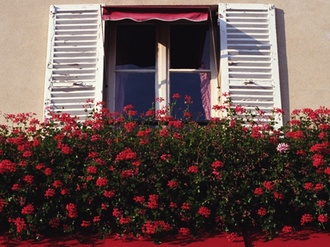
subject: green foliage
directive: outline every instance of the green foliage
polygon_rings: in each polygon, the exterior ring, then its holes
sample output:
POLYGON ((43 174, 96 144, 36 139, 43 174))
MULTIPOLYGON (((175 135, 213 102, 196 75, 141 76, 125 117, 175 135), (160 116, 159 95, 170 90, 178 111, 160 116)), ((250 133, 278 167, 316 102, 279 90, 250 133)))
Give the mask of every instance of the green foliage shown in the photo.
POLYGON ((105 108, 94 112, 84 121, 79 121, 65 114, 55 115, 47 122, 41 123, 31 114, 7 115, 8 124, 0 127, 0 222, 5 222, 1 231, 8 231, 14 236, 35 237, 41 234, 88 233, 130 235, 158 240, 168 234, 197 234, 203 231, 215 230, 240 233, 244 229, 253 227, 264 230, 272 236, 282 230, 286 232, 304 227, 329 229, 329 202, 330 150, 329 144, 330 132, 330 110, 325 108, 295 110, 289 123, 279 130, 274 129, 273 115, 267 123, 258 121, 263 112, 252 113, 240 107, 233 107, 229 105, 214 107, 215 111, 221 112, 224 117, 211 119, 205 126, 192 121, 190 116, 185 119, 175 119, 161 112, 149 110, 143 118, 136 118, 133 106, 126 106, 122 114, 108 112, 105 108))

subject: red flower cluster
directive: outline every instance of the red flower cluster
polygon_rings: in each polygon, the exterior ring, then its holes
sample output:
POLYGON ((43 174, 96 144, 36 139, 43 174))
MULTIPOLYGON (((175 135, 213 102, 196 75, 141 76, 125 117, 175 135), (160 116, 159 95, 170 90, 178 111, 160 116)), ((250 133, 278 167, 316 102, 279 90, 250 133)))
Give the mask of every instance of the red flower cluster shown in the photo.
POLYGON ((274 183, 270 181, 265 181, 264 180, 263 185, 266 189, 270 191, 273 190, 274 186, 274 183))
POLYGON ((51 168, 45 168, 44 173, 46 176, 50 176, 52 173, 52 172, 51 168))
POLYGON ((26 175, 23 177, 23 181, 24 181, 28 184, 32 184, 34 179, 34 176, 32 175, 26 175))
POLYGON ((54 228, 58 228, 60 224, 60 219, 58 218, 54 218, 55 219, 51 219, 49 222, 50 227, 54 228))
POLYGON ((263 189, 261 187, 257 187, 256 189, 255 187, 254 194, 257 195, 262 195, 263 193, 263 189))
POLYGON ((147 207, 151 209, 155 209, 158 208, 158 195, 152 194, 150 195, 149 196, 147 206, 147 207))
POLYGON ((0 214, 2 212, 4 208, 7 203, 4 199, 0 198, 0 214))
POLYGON ((315 154, 312 156, 313 162, 313 166, 317 168, 320 166, 324 165, 325 163, 324 158, 322 154, 315 154))
POLYGON ((179 230, 179 234, 181 234, 183 236, 187 236, 191 233, 190 232, 189 228, 183 227, 182 226, 179 230))
POLYGON ((148 137, 151 132, 151 130, 152 129, 148 128, 144 130, 139 130, 137 134, 138 137, 148 137))
POLYGON ((126 170, 125 170, 121 172, 120 177, 123 178, 128 178, 133 176, 134 174, 134 170, 130 169, 126 170))
POLYGON ((257 212, 257 214, 261 216, 265 216, 267 213, 267 212, 266 208, 262 207, 260 207, 257 212))
POLYGON ((171 156, 170 154, 162 154, 160 157, 160 159, 166 161, 170 160, 171 156))
POLYGON ((19 184, 15 183, 15 185, 14 183, 11 189, 14 191, 18 191, 22 188, 21 187, 19 184))
POLYGON ((314 184, 310 182, 306 182, 303 187, 304 187, 305 190, 314 191, 320 191, 324 189, 324 185, 320 183, 315 184, 315 187, 314 184))
POLYGON ((34 206, 31 204, 30 204, 26 205, 26 206, 22 208, 21 213, 25 215, 29 215, 33 213, 34 211, 34 206))
POLYGON ((91 225, 90 221, 83 220, 81 224, 82 227, 89 227, 91 225))
POLYGON ((210 218, 209 217, 211 213, 211 210, 204 206, 201 206, 198 211, 199 214, 206 218, 210 218))
POLYGON ((174 189, 172 188, 176 188, 178 184, 176 180, 170 180, 169 182, 168 180, 167 186, 168 184, 169 188, 174 189))
POLYGON ((173 99, 180 99, 181 97, 182 96, 178 93, 174 93, 172 96, 173 99))
POLYGON ((171 120, 173 121, 169 121, 168 125, 169 127, 171 126, 177 129, 181 129, 184 125, 182 121, 178 120, 171 120))
POLYGON ((9 218, 8 221, 10 223, 14 223, 14 224, 16 228, 16 232, 19 233, 23 231, 27 226, 26 222, 25 222, 24 218, 19 217, 15 219, 13 219, 9 218))
POLYGON ((121 214, 121 213, 119 209, 118 208, 114 208, 112 214, 112 215, 117 218, 122 215, 121 214))
POLYGON ((55 180, 52 185, 56 188, 61 188, 63 184, 60 180, 55 180))
POLYGON ((2 160, 0 163, 0 174, 3 174, 9 172, 15 172, 16 170, 16 164, 13 162, 9 160, 2 160))
POLYGON ((107 186, 108 182, 107 178, 102 177, 98 177, 100 178, 97 178, 96 182, 96 186, 100 187, 107 186))
POLYGON ((118 155, 117 153, 116 161, 132 160, 136 159, 136 153, 133 152, 131 148, 127 148, 125 149, 121 152, 118 155))
POLYGON ((325 214, 320 214, 318 217, 318 221, 321 223, 325 223, 328 222, 328 216, 325 214))
POLYGON ((184 202, 181 207, 181 209, 186 210, 190 210, 190 204, 186 202, 184 202))
POLYGON ((293 230, 292 226, 285 226, 282 228, 282 232, 285 233, 291 233, 293 230))
POLYGON ((144 196, 136 196, 132 199, 137 203, 143 204, 145 201, 145 200, 144 196))
POLYGON ((77 210, 77 209, 75 205, 76 204, 70 203, 66 205, 66 208, 68 215, 69 218, 76 218, 78 217, 77 210))
POLYGON ((63 144, 61 147, 61 149, 62 153, 68 155, 72 153, 73 151, 74 150, 67 145, 68 144, 63 144))
POLYGON ((220 161, 217 160, 215 161, 211 164, 212 168, 217 169, 218 168, 222 168, 224 165, 224 163, 220 161))
POLYGON ((170 224, 166 223, 163 221, 147 221, 143 224, 142 228, 142 232, 149 235, 155 234, 157 232, 166 231, 170 231, 171 229, 171 228, 170 224))
POLYGON ((55 190, 51 188, 48 188, 45 193, 45 197, 50 198, 48 197, 53 197, 55 194, 55 190))
POLYGON ((86 170, 88 172, 86 173, 92 174, 96 174, 97 172, 97 167, 95 166, 88 166, 86 170))
POLYGON ((159 132, 159 136, 162 137, 168 137, 169 136, 169 132, 167 128, 162 128, 159 132))
POLYGON ((131 220, 130 217, 131 216, 126 216, 128 217, 121 217, 119 221, 121 225, 125 224, 129 224, 131 220))
POLYGON ((284 198, 284 195, 282 193, 275 191, 274 193, 274 197, 275 199, 279 199, 280 200, 284 198))
POLYGON ((194 165, 190 166, 187 170, 188 173, 197 173, 198 171, 198 166, 194 165))
POLYGON ((320 200, 318 201, 317 202, 317 206, 321 208, 325 206, 326 202, 325 200, 320 200))
POLYGON ((103 195, 107 198, 111 198, 115 195, 115 191, 113 190, 107 191, 109 190, 104 190, 103 195))
POLYGON ((302 216, 300 221, 301 225, 305 225, 305 224, 313 221, 313 218, 311 214, 306 214, 302 215, 302 216))

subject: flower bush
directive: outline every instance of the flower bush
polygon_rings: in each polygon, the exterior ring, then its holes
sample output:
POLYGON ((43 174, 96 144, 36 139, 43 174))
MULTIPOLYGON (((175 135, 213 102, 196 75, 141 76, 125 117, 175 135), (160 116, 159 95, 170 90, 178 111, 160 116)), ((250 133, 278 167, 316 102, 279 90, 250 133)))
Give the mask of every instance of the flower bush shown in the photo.
MULTIPOLYGON (((275 129, 275 120, 271 115, 268 122, 258 121, 265 115, 261 111, 251 112, 239 106, 233 107, 230 103, 212 108, 224 117, 211 119, 207 124, 202 125, 192 120, 188 105, 181 120, 170 117, 169 113, 175 105, 175 101, 170 108, 157 111, 150 109, 142 116, 137 116, 133 106, 126 106, 121 114, 110 112, 100 104, 100 111, 93 111, 85 121, 80 121, 66 114, 53 114, 49 121, 41 123, 31 114, 6 115, 8 124, 0 126, 0 211, 1 233, 8 232, 14 237, 33 238, 41 235, 68 234, 116 234, 158 240, 163 237, 175 234, 193 236, 203 232, 224 231, 235 235, 252 228, 265 231, 270 237, 280 232, 288 232, 306 227, 329 230, 330 126, 330 110, 322 107, 316 110, 306 109, 293 111, 291 120, 281 129, 275 129)), ((175 100, 180 100, 179 96, 175 94, 175 100)), ((282 112, 276 108, 274 112, 282 112)))

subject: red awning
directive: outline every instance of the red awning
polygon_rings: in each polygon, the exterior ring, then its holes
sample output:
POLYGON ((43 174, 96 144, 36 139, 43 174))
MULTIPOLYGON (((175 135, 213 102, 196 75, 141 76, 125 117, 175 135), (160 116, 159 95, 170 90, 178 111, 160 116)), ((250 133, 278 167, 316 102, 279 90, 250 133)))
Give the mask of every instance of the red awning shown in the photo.
POLYGON ((155 7, 109 7, 105 6, 103 9, 103 20, 117 21, 124 20, 132 20, 138 22, 143 22, 151 20, 157 20, 161 21, 170 22, 180 20, 186 20, 194 22, 200 22, 208 20, 209 11, 207 7, 203 8, 198 7, 194 8, 190 7, 165 7, 167 8, 155 7))

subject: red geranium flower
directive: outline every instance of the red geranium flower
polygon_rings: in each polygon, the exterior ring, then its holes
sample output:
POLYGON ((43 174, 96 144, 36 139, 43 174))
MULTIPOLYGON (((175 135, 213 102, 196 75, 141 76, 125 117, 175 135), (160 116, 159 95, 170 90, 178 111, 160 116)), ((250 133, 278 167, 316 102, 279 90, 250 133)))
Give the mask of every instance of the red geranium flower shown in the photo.
POLYGON ((51 168, 47 168, 44 170, 44 174, 47 176, 51 175, 52 173, 52 172, 51 168))
POLYGON ((88 166, 87 169, 87 173, 94 174, 98 173, 97 172, 97 167, 95 166, 88 166))
POLYGON ((34 206, 31 204, 30 204, 26 205, 26 206, 22 208, 21 213, 27 215, 29 215, 33 213, 34 211, 34 206))
POLYGON ((178 93, 174 93, 172 96, 173 99, 180 99, 181 97, 182 96, 178 93))
POLYGON ((136 159, 136 153, 135 153, 129 148, 127 148, 125 149, 117 155, 116 160, 117 161, 129 160, 136 159))
POLYGON ((106 178, 100 177, 96 180, 96 186, 100 187, 105 186, 108 184, 108 180, 106 178))
POLYGON ((89 227, 90 225, 90 221, 83 220, 81 224, 82 227, 89 227))
POLYGON ((305 225, 305 223, 312 222, 313 220, 313 218, 311 214, 306 214, 302 215, 302 216, 300 221, 301 225, 305 225))
POLYGON ((206 218, 208 218, 210 216, 211 212, 211 210, 204 206, 201 206, 198 211, 198 213, 206 218))
POLYGON ((68 217, 71 218, 77 218, 78 214, 77 216, 77 210, 75 204, 71 203, 70 203, 66 205, 66 209, 68 213, 68 217))
POLYGON ((194 165, 192 166, 190 166, 187 171, 189 173, 197 173, 198 171, 198 166, 194 165))
POLYGON ((256 189, 255 187, 254 194, 258 195, 262 195, 263 193, 263 189, 261 187, 257 187, 256 189))
POLYGON ((49 225, 53 228, 58 228, 60 224, 60 219, 58 218, 53 218, 55 219, 51 219, 49 222, 49 225))
POLYGON ((121 213, 118 208, 114 208, 112 214, 114 217, 117 217, 121 216, 121 213))
POLYGON ((269 181, 265 181, 264 180, 263 185, 267 190, 273 190, 274 186, 273 182, 269 181))
POLYGON ((11 189, 14 191, 19 191, 21 188, 19 184, 15 183, 15 185, 14 183, 11 189))
POLYGON ((190 210, 190 204, 186 202, 184 202, 181 207, 181 209, 186 210, 190 210))
POLYGON ((139 203, 143 204, 145 201, 145 200, 144 196, 136 196, 132 199, 137 203, 139 203))
POLYGON ((318 221, 322 223, 326 223, 328 220, 328 216, 325 214, 320 214, 318 217, 318 221))
POLYGON ((178 184, 176 180, 172 180, 168 181, 167 185, 172 189, 176 187, 177 187, 178 184))
POLYGON ((285 233, 289 233, 293 231, 293 228, 290 226, 285 226, 282 228, 282 232, 285 233))
POLYGON ((53 197, 55 194, 55 190, 50 188, 48 189, 47 189, 45 193, 45 197, 49 198, 47 197, 53 197))
POLYGON ((220 168, 224 166, 224 163, 220 161, 217 160, 215 161, 210 165, 215 169, 220 168))
POLYGON ((33 182, 34 176, 32 175, 27 175, 23 177, 23 181, 24 181, 29 184, 32 184, 33 182))
POLYGON ((179 230, 179 234, 184 235, 182 236, 186 236, 190 234, 190 232, 189 228, 181 227, 179 230))
POLYGON ((112 198, 115 194, 115 191, 113 190, 109 190, 111 191, 104 190, 103 195, 108 198, 112 198))
POLYGON ((263 207, 260 207, 257 212, 257 214, 261 216, 265 216, 267 214, 267 210, 263 207))

